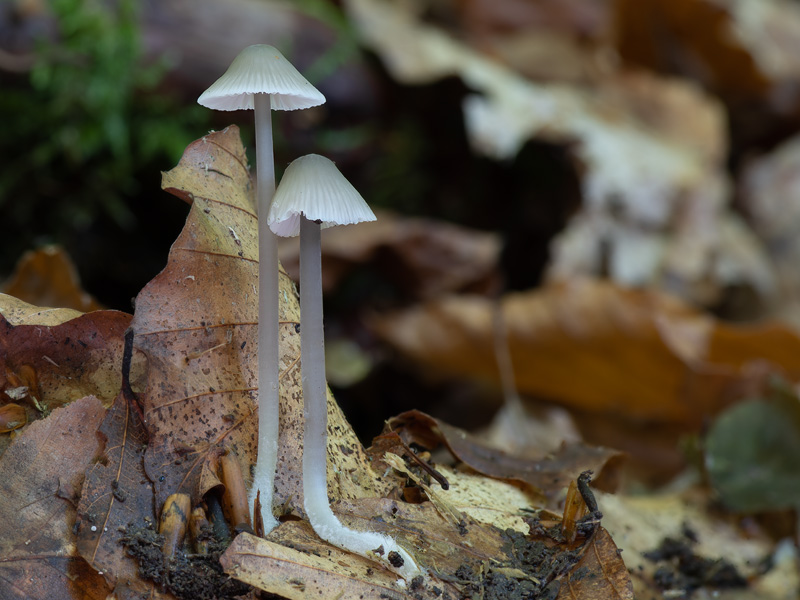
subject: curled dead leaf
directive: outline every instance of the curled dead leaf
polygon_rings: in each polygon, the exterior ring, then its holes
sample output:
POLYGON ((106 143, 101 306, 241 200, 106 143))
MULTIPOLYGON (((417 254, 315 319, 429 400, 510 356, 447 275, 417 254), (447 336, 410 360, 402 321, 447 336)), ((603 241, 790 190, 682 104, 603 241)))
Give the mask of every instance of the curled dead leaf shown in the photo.
MULTIPOLYGON (((593 447, 580 443, 565 444, 555 452, 545 454, 538 458, 521 457, 487 446, 467 432, 418 411, 409 411, 387 421, 386 430, 398 435, 405 444, 391 450, 402 455, 411 443, 432 450, 443 444, 459 460, 475 471, 490 477, 528 484, 550 501, 552 509, 561 492, 583 471, 592 470, 596 473, 595 486, 611 491, 617 488, 623 454, 615 450, 593 447)), ((383 454, 391 449, 384 444, 375 444, 369 449, 376 464, 381 464, 383 454)))

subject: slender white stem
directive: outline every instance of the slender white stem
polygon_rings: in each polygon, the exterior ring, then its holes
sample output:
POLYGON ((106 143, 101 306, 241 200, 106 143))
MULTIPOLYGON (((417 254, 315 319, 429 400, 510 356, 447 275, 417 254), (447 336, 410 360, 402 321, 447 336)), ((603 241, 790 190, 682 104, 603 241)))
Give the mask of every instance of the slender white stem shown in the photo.
POLYGON ((259 271, 258 352, 258 417, 259 421, 258 452, 253 482, 248 499, 252 507, 259 491, 265 535, 279 524, 272 511, 274 478, 277 462, 279 423, 279 304, 277 242, 267 223, 267 217, 275 190, 275 183, 270 95, 260 93, 254 95, 256 142, 259 260, 259 271))
POLYGON ((390 537, 372 531, 357 531, 345 527, 331 511, 327 491, 327 409, 321 276, 320 224, 301 216, 300 235, 301 361, 304 413, 303 480, 304 507, 314 531, 331 544, 372 559, 381 561, 407 580, 421 574, 413 558, 390 537), (390 553, 398 553, 392 564, 389 558, 390 553))

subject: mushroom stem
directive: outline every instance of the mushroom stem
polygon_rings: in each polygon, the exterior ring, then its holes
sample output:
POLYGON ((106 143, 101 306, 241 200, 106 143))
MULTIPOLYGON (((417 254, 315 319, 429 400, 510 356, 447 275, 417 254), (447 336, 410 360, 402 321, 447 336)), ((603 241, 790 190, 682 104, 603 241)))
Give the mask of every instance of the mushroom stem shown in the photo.
POLYGON ((279 424, 279 305, 277 239, 268 226, 267 217, 275 190, 275 181, 270 96, 266 93, 253 94, 255 118, 257 175, 257 202, 259 251, 258 318, 258 452, 253 481, 247 500, 252 508, 259 490, 264 533, 267 534, 279 524, 272 511, 274 479, 277 463, 279 424))
POLYGON ((303 476, 304 507, 314 531, 323 539, 345 550, 381 561, 404 578, 409 580, 421 573, 412 557, 389 536, 369 531, 357 531, 345 527, 332 512, 328 498, 327 475, 327 402, 325 368, 321 271, 320 223, 312 221, 301 215, 300 220, 300 290, 301 312, 301 365, 304 405, 303 476))

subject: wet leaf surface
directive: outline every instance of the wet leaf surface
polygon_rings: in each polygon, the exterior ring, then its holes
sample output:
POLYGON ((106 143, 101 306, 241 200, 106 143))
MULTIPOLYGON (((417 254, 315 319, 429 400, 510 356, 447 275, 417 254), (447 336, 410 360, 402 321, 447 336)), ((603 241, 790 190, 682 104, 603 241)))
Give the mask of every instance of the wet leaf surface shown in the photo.
POLYGON ((101 446, 95 432, 106 412, 98 398, 85 397, 53 411, 49 417, 31 424, 0 458, 0 591, 3 598, 26 600, 105 599, 111 590, 105 580, 79 556, 72 533, 84 472, 100 454, 101 446))

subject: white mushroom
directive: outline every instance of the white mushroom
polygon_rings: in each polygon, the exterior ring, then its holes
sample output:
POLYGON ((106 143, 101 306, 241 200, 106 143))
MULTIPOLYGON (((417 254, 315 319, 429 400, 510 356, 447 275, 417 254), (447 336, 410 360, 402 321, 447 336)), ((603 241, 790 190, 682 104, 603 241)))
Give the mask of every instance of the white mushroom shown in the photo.
POLYGON ((301 365, 304 405, 303 478, 304 507, 314 531, 331 544, 381 562, 408 580, 420 574, 414 559, 389 536, 370 531, 357 531, 344 526, 334 514, 329 504, 327 482, 327 403, 325 371, 321 270, 320 229, 324 227, 375 220, 375 216, 361 196, 328 158, 312 154, 293 161, 287 169, 277 189, 268 220, 273 231, 282 236, 300 235, 301 365))
POLYGON ((198 103, 209 108, 228 111, 254 108, 256 129, 259 260, 258 368, 259 405, 258 414, 259 422, 258 453, 253 482, 248 497, 251 507, 259 490, 265 534, 279 524, 272 513, 273 487, 277 458, 279 423, 279 343, 278 314, 279 302, 277 244, 266 219, 275 189, 271 110, 292 110, 312 107, 326 102, 324 96, 299 73, 276 48, 266 45, 254 45, 246 48, 236 57, 227 71, 198 98, 198 103))

